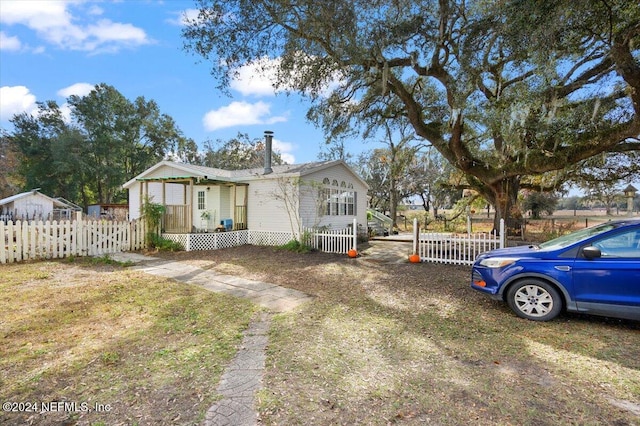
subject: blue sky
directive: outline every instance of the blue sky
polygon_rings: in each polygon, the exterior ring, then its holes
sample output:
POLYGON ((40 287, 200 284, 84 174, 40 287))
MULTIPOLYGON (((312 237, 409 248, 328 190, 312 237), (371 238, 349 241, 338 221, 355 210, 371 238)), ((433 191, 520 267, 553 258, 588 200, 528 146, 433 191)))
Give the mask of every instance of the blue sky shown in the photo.
MULTIPOLYGON (((55 100, 64 108, 65 99, 71 95, 86 95, 96 84, 105 83, 114 87, 130 100, 140 96, 157 101, 161 111, 173 117, 184 135, 195 140, 201 146, 205 140, 228 140, 240 132, 248 134, 250 138, 261 138, 265 129, 275 131, 274 146, 288 163, 300 163, 316 160, 324 140, 322 132, 306 121, 305 115, 310 103, 296 95, 276 94, 267 78, 259 76, 250 69, 240 69, 240 78, 232 83, 230 97, 216 90, 217 83, 209 73, 209 64, 184 51, 181 33, 183 15, 195 16, 195 3, 190 0, 168 0, 162 1, 140 0, 114 1, 54 0, 0 0, 0 128, 11 130, 10 118, 17 113, 35 110, 37 101, 55 100)), ((352 141, 348 151, 354 154, 381 146, 373 141, 366 143, 352 141)))
MULTIPOLYGON (((228 140, 240 132, 248 134, 252 139, 262 137, 264 130, 274 130, 274 146, 290 164, 316 160, 324 139, 321 131, 304 119, 309 103, 296 95, 276 94, 268 81, 258 76, 249 69, 241 69, 241 78, 233 83, 230 97, 216 90, 217 83, 209 73, 209 65, 182 49, 183 43, 180 34, 183 14, 194 13, 195 2, 188 0, 147 1, 72 1, 0 0, 0 127, 11 131, 10 118, 17 113, 34 110, 38 101, 56 100, 61 107, 69 95, 86 95, 96 83, 105 83, 114 87, 130 100, 140 96, 157 101, 162 112, 172 116, 183 133, 201 145, 206 140, 228 140)), ((356 152, 375 147, 369 144, 365 146, 354 146, 356 152)))

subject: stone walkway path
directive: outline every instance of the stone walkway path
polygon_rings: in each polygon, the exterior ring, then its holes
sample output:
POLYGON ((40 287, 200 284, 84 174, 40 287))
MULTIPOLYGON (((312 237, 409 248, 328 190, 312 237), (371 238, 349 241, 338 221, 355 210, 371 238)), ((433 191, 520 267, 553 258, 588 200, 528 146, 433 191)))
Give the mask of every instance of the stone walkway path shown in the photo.
POLYGON ((118 253, 109 256, 115 260, 122 261, 129 261, 138 264, 131 268, 150 274, 170 278, 183 282, 200 286, 208 290, 232 295, 238 297, 247 299, 273 312, 284 312, 289 311, 301 304, 312 300, 311 296, 299 291, 278 286, 274 284, 227 275, 208 269, 204 269, 178 261, 170 261, 134 253, 118 253))
POLYGON ((203 426, 255 426, 258 421, 258 415, 254 405, 256 391, 261 390, 266 356, 265 350, 268 340, 268 334, 272 312, 287 312, 301 304, 310 301, 312 297, 302 292, 268 283, 226 275, 189 265, 183 262, 169 261, 133 253, 118 253, 109 256, 114 260, 137 263, 131 268, 150 274, 174 279, 181 282, 200 286, 211 291, 229 294, 247 299, 267 309, 267 312, 262 311, 253 319, 245 333, 240 349, 221 377, 217 391, 223 397, 208 409, 203 426))
MULTIPOLYGON (((255 393, 262 388, 266 356, 265 352, 272 313, 289 311, 306 302, 313 300, 311 296, 299 291, 278 286, 274 284, 222 274, 177 261, 170 261, 134 253, 117 253, 110 256, 113 260, 136 263, 132 268, 149 274, 170 278, 186 283, 200 286, 208 290, 232 295, 247 299, 267 309, 261 312, 252 321, 245 333, 240 349, 221 377, 217 391, 223 397, 207 410, 203 426, 255 426, 258 422, 258 415, 255 406, 255 393)), ((367 249, 362 252, 362 260, 384 263, 406 263, 412 243, 403 241, 371 241, 367 249)))
POLYGON ((246 332, 240 349, 222 376, 217 391, 224 397, 207 411, 204 426, 241 425, 257 425, 257 413, 254 407, 255 392, 262 388, 262 380, 264 372, 266 355, 265 351, 268 340, 268 332, 271 320, 271 313, 261 312, 259 318, 251 323, 250 327, 246 332))

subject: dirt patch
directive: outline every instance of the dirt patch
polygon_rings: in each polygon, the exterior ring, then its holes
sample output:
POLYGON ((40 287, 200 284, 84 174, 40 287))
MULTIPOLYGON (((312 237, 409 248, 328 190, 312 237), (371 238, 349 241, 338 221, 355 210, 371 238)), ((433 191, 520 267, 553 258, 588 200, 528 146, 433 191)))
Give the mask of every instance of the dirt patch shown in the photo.
MULTIPOLYGON (((637 403, 640 399, 640 322, 567 314, 548 324, 518 319, 504 304, 494 302, 469 288, 470 267, 430 264, 383 264, 324 253, 296 254, 270 247, 243 247, 207 252, 153 253, 157 257, 187 262, 200 267, 282 285, 314 295, 314 300, 289 313, 275 316, 269 337, 264 388, 258 398, 262 424, 603 424, 638 425, 637 403)), ((49 424, 90 424, 197 424, 215 399, 218 378, 235 350, 252 310, 236 300, 199 292, 196 288, 110 266, 84 268, 47 262, 2 268, 1 290, 7 297, 0 318, 0 387, 2 400, 62 399, 114 404, 119 409, 103 415, 78 414, 50 418, 49 424), (51 293, 42 293, 42 286, 51 280, 51 293)), ((43 417, 10 417, 0 412, 0 424, 43 424, 43 417)))
POLYGON ((627 404, 614 404, 608 401, 637 401, 640 397, 640 322, 565 314, 555 321, 541 324, 517 318, 504 304, 492 301, 469 288, 470 267, 432 264, 384 264, 323 253, 296 254, 268 247, 239 247, 215 252, 174 253, 161 256, 179 259, 300 290, 315 296, 315 300, 293 313, 275 317, 268 349, 266 388, 259 395, 261 421, 266 424, 505 424, 638 424, 637 413, 627 404))

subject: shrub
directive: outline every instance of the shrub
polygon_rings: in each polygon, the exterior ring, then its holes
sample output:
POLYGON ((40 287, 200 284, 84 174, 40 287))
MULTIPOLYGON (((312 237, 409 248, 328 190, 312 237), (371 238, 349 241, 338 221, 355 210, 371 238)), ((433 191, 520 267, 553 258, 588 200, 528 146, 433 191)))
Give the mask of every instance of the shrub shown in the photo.
POLYGON ((162 237, 156 234, 148 234, 149 242, 149 247, 157 249, 159 251, 171 251, 171 252, 184 250, 184 247, 179 243, 162 237))
POLYGON ((297 253, 307 253, 311 251, 312 250, 309 246, 304 244, 299 241, 294 239, 283 245, 279 246, 279 248, 285 250, 297 253))

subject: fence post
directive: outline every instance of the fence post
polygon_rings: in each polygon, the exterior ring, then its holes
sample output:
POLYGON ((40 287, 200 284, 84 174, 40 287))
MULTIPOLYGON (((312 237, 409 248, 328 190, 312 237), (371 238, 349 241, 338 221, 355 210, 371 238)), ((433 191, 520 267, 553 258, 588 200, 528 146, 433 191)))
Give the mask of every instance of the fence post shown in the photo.
POLYGON ((357 250, 357 218, 354 218, 353 221, 353 250, 357 250))
POLYGON ((503 218, 501 218, 500 221, 500 248, 504 248, 505 246, 506 237, 505 232, 505 222, 503 218))
POLYGON ((417 218, 413 218, 413 253, 411 254, 418 254, 418 250, 419 232, 419 227, 417 218))
POLYGON ((75 228, 74 231, 74 238, 75 254, 79 256, 85 256, 84 250, 85 242, 84 244, 85 239, 83 221, 82 212, 76 212, 76 217, 74 223, 75 228))

